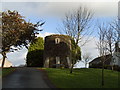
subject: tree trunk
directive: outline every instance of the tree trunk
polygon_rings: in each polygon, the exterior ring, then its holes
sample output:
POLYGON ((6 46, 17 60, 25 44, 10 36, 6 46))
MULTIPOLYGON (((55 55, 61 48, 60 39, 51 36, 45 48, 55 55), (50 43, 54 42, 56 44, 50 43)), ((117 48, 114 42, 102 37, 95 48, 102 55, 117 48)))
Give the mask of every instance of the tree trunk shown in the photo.
POLYGON ((101 81, 102 84, 102 88, 104 85, 104 62, 103 60, 102 67, 102 83, 101 81))
POLYGON ((111 56, 110 54, 110 59, 112 63, 111 68, 113 72, 114 69, 114 62, 113 58, 112 49, 110 45, 110 52, 111 56))
POLYGON ((87 63, 85 63, 85 68, 87 68, 87 63))
POLYGON ((114 65, 112 65, 112 72, 114 69, 114 65))
POLYGON ((74 64, 71 65, 70 73, 74 72, 73 71, 73 68, 74 64))
POLYGON ((102 68, 102 86, 104 86, 104 68, 102 68))
POLYGON ((2 64, 1 68, 2 67, 3 69, 4 65, 6 56, 6 53, 4 52, 2 52, 3 59, 2 64))
MULTIPOLYGON (((72 73, 73 72, 73 68, 75 63, 76 55, 77 55, 77 44, 75 45, 75 56, 74 55, 72 55, 71 59, 72 58, 72 62, 71 63, 73 64, 71 65, 70 73, 72 73)), ((72 54, 74 54, 72 53, 72 54)))

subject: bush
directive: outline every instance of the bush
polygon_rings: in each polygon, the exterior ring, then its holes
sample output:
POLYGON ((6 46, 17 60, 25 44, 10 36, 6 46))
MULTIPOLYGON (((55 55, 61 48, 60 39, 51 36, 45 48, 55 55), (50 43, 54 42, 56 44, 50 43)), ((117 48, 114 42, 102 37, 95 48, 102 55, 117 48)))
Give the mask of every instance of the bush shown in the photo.
POLYGON ((93 64, 90 66, 88 67, 91 68, 102 68, 102 64, 100 63, 98 64, 93 64))
MULTIPOLYGON (((102 64, 91 64, 93 65, 89 66, 89 68, 102 68, 102 64)), ((113 70, 118 71, 120 71, 120 67, 118 65, 114 65, 113 68, 113 70)), ((104 69, 107 69, 112 70, 112 65, 104 65, 104 69)))
POLYGON ((104 69, 107 69, 112 70, 112 66, 110 65, 104 65, 104 69))
MULTIPOLYGON (((120 67, 118 65, 114 65, 113 68, 113 70, 118 71, 120 71, 120 67)), ((112 70, 112 65, 106 65, 105 64, 104 69, 107 69, 112 70)))
POLYGON ((43 67, 43 57, 44 47, 44 43, 43 38, 39 37, 37 38, 36 39, 36 40, 30 44, 30 46, 28 50, 27 59, 26 64, 27 62, 27 67, 43 67))
POLYGON ((120 67, 118 65, 114 65, 113 69, 117 71, 120 71, 120 67))

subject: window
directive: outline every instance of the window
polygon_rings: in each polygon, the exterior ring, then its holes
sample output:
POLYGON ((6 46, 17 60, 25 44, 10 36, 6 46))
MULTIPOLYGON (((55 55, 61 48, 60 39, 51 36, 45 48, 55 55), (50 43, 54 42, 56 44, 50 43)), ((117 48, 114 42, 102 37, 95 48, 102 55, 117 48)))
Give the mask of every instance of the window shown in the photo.
POLYGON ((60 57, 56 57, 56 64, 60 64, 60 57))
POLYGON ((60 43, 60 39, 58 38, 55 39, 55 44, 59 44, 60 43))

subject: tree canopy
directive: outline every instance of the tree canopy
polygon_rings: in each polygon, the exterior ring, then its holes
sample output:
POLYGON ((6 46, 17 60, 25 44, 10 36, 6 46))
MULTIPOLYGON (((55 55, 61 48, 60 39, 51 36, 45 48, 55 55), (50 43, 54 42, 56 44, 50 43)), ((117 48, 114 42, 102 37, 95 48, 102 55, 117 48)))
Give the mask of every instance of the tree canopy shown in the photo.
POLYGON ((39 37, 37 38, 31 43, 29 49, 28 47, 27 61, 26 62, 28 67, 43 67, 43 57, 44 45, 44 41, 42 37, 39 37))
POLYGON ((10 10, 2 12, 2 48, 1 52, 3 56, 3 61, 2 68, 4 64, 4 59, 6 56, 6 52, 14 52, 14 51, 19 49, 23 47, 24 45, 27 49, 29 43, 33 41, 34 40, 36 36, 35 36, 38 31, 41 31, 38 27, 43 25, 44 23, 45 22, 40 23, 40 22, 35 23, 37 24, 30 23, 32 22, 28 22, 24 19, 26 18, 22 16, 16 11, 10 11, 10 10))

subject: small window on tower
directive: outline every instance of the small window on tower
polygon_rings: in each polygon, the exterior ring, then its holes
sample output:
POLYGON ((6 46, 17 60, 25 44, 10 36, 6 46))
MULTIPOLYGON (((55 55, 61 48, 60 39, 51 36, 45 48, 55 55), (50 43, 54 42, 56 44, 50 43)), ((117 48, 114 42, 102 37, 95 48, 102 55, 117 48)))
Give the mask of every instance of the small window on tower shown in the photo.
POLYGON ((58 38, 55 39, 55 44, 59 44, 60 43, 60 39, 58 38))

